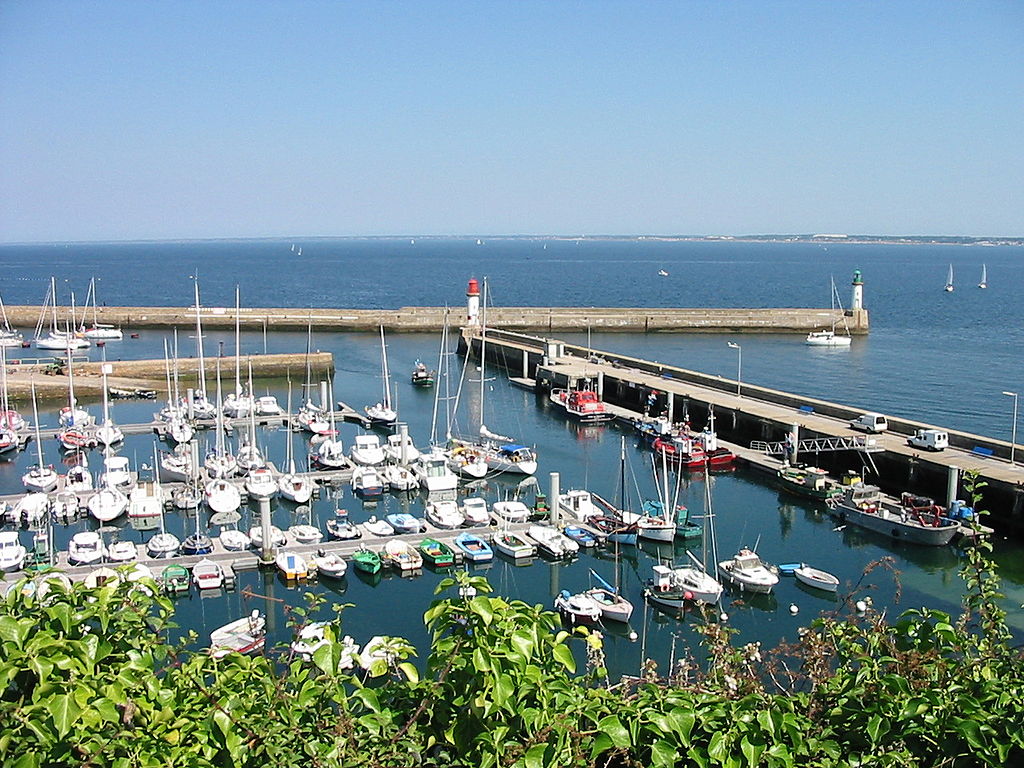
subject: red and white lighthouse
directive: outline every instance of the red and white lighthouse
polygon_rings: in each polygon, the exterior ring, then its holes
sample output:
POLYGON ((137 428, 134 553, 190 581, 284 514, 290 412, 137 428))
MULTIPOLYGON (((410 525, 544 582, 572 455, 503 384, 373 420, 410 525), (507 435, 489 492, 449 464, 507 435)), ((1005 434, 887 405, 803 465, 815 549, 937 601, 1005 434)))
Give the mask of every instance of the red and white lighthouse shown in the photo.
POLYGON ((480 324, 480 292, 478 282, 475 278, 471 278, 468 283, 466 294, 467 300, 467 324, 470 326, 476 326, 480 324))

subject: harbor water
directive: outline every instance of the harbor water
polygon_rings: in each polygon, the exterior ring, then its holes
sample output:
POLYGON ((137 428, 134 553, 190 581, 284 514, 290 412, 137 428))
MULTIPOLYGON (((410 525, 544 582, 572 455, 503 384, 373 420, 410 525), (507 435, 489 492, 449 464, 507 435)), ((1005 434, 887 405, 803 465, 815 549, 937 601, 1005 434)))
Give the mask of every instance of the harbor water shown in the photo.
MULTIPOLYGON (((809 349, 800 337, 773 335, 575 335, 571 341, 735 378, 738 358, 728 339, 743 345, 742 380, 1008 439, 1011 402, 999 392, 1021 389, 1024 310, 1018 300, 1024 277, 1015 249, 991 248, 787 244, 500 240, 476 245, 474 240, 303 241, 301 258, 289 249, 292 241, 42 246, 4 246, 0 294, 8 304, 41 303, 51 272, 59 276, 59 290, 83 296, 90 276, 99 277, 99 299, 113 305, 189 304, 191 275, 199 266, 204 305, 231 306, 236 280, 245 306, 336 306, 345 307, 461 304, 467 276, 489 275, 493 301, 504 305, 651 306, 828 306, 830 274, 842 285, 857 267, 864 272, 873 331, 846 350, 809 349), (950 260, 964 283, 952 295, 941 292, 950 260), (983 260, 988 266, 989 289, 974 287, 983 260)), ((778 492, 750 471, 738 470, 711 476, 720 559, 751 545, 769 562, 808 562, 836 573, 846 589, 859 582, 868 563, 893 557, 903 598, 894 606, 896 586, 889 572, 876 569, 866 578, 875 607, 893 611, 925 605, 956 612, 962 592, 959 550, 904 547, 854 529, 838 530, 819 504, 778 492)), ((274 572, 242 571, 236 591, 177 599, 177 622, 206 636, 211 627, 257 607, 268 612, 274 642, 288 638, 283 604, 300 605, 306 591, 322 591, 332 602, 353 604, 344 613, 345 630, 360 642, 379 634, 406 636, 424 651, 428 640, 420 619, 442 574, 428 569, 410 578, 388 573, 371 581, 352 571, 338 583, 285 584, 274 572), (242 597, 244 587, 276 600, 242 597)), ((685 560, 683 547, 646 546, 582 554, 571 562, 516 565, 498 558, 482 571, 501 594, 548 606, 559 590, 589 587, 591 568, 610 582, 618 569, 624 592, 637 606, 631 629, 609 628, 608 660, 613 674, 637 672, 642 650, 663 665, 698 642, 691 623, 643 606, 640 587, 658 561, 685 560)), ((585 487, 610 497, 619 493, 619 440, 627 438, 627 488, 631 497, 655 495, 649 453, 619 426, 583 427, 567 421, 531 393, 512 388, 501 374, 487 376, 485 397, 488 427, 537 446, 541 459, 537 480, 546 492, 549 472, 560 472, 562 489, 585 487)), ((784 577, 773 596, 728 595, 723 605, 742 642, 790 639, 819 612, 843 606, 784 577)), ((376 334, 316 334, 312 345, 335 355, 335 397, 359 409, 381 399, 380 348, 376 334)), ((436 368, 439 339, 430 333, 389 336, 388 351, 399 412, 420 447, 429 441, 434 392, 412 387, 407 377, 416 359, 436 368)), ((358 521, 401 509, 422 515, 423 499, 388 496, 376 506, 363 505, 344 487, 326 489, 307 511, 275 501, 274 521, 280 528, 309 519, 320 525, 340 507, 358 521)), ((1019 543, 996 541, 1011 624, 1024 632, 1024 574, 1019 543)), ((104 347, 109 359, 162 357, 164 333, 146 331, 104 347)), ((305 333, 243 333, 241 353, 302 352, 305 333)), ((18 493, 21 474, 38 459, 32 446, 0 467, 0 493, 18 493)), ((531 501, 533 489, 501 476, 470 491, 494 500, 518 493, 531 501)), ((706 477, 699 473, 683 476, 681 502, 703 515, 706 477)), ((140 467, 152 464, 153 435, 129 436, 120 451, 140 467)), ((113 404, 117 423, 149 421, 159 404, 132 401, 113 404)), ((258 439, 277 466, 284 464, 286 431, 261 426, 258 439)), ((480 395, 478 383, 465 389, 458 420, 466 430, 474 426, 480 395)), ((206 355, 234 352, 230 329, 206 333, 206 355)), ((196 520, 178 511, 168 514, 167 527, 181 536, 193 530, 196 520)), ((256 392, 287 400, 287 381, 257 381, 256 392)), ((94 522, 83 520, 56 531, 58 546, 94 522)), ((122 523, 117 536, 143 542, 150 534, 122 523)), ((46 464, 62 462, 56 440, 44 444, 46 464)), ((57 404, 48 404, 39 417, 43 425, 55 425, 57 404)), ((300 465, 310 447, 306 436, 294 436, 300 465)), ((179 340, 182 356, 194 355, 194 341, 183 333, 179 340)), ((359 429, 343 424, 340 435, 348 447, 359 429)), ((232 391, 234 371, 224 370, 225 391, 232 391)), ((292 374, 296 401, 304 371, 292 374)), ((94 450, 89 463, 97 473, 102 459, 94 450)), ((254 508, 243 516, 242 529, 257 514, 254 508)))

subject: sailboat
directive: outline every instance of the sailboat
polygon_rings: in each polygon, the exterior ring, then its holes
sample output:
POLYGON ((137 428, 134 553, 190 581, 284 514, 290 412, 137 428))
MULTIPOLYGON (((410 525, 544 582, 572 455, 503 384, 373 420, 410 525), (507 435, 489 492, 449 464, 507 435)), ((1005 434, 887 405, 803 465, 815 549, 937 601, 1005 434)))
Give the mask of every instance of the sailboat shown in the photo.
POLYGON ((2 320, 2 325, 0 325, 0 347, 21 347, 23 342, 23 338, 21 333, 16 331, 11 328, 2 299, 0 296, 0 320, 2 320))
POLYGON ((37 449, 38 466, 33 468, 23 475, 22 481, 27 490, 48 493, 56 488, 58 481, 58 476, 53 467, 44 465, 42 445, 40 434, 35 385, 33 379, 31 387, 33 406, 33 419, 35 431, 35 441, 37 449))
POLYGON ((100 444, 108 448, 122 442, 124 438, 123 432, 113 421, 110 414, 107 378, 112 369, 111 365, 105 362, 105 353, 104 360, 101 365, 103 396, 103 421, 96 431, 96 438, 100 444))
POLYGON ((221 397, 220 366, 218 357, 217 372, 217 402, 215 406, 215 413, 217 413, 215 433, 215 449, 206 456, 204 465, 212 478, 224 478, 232 476, 237 470, 237 460, 227 450, 226 444, 224 419, 220 414, 221 397))
POLYGON ((721 598, 723 586, 708 570, 708 562, 717 562, 717 544, 714 531, 714 516, 711 500, 711 480, 710 475, 705 484, 705 514, 703 520, 703 542, 702 546, 703 560, 698 559, 689 550, 685 551, 691 564, 674 568, 661 564, 653 566, 654 578, 648 584, 644 594, 652 603, 681 611, 687 601, 715 605, 721 598))
POLYGON ((84 338, 94 340, 120 340, 124 337, 122 330, 111 324, 103 324, 98 322, 95 278, 92 278, 86 298, 86 302, 83 308, 83 318, 80 333, 84 338), (93 314, 93 321, 90 327, 85 327, 85 318, 91 299, 93 314))
MULTIPOLYGON (((86 348, 92 345, 87 339, 76 337, 70 330, 64 331, 59 330, 57 317, 55 277, 51 276, 51 284, 42 308, 35 334, 35 342, 37 349, 66 350, 86 348), (45 321, 47 307, 51 310, 51 329, 46 337, 42 335, 42 328, 45 321)), ((74 297, 72 293, 72 326, 74 326, 74 297)))
POLYGON ((384 331, 383 325, 380 325, 380 333, 382 360, 383 399, 375 405, 364 407, 366 414, 371 422, 381 425, 393 425, 397 420, 398 416, 397 411, 393 408, 390 385, 390 379, 384 331))
MULTIPOLYGON (((334 411, 332 407, 328 414, 329 429, 326 436, 318 446, 314 461, 322 468, 329 470, 341 469, 349 465, 346 457, 342 441, 336 434, 334 411)), ((328 383, 328 400, 333 404, 333 390, 332 385, 328 383)))
POLYGON ((231 418, 245 418, 253 409, 253 402, 251 376, 250 377, 248 394, 243 391, 240 376, 240 293, 239 286, 236 285, 235 351, 235 390, 225 397, 223 405, 223 414, 231 418))
POLYGON ((323 404, 318 405, 314 402, 312 394, 313 390, 310 361, 312 320, 310 319, 307 330, 306 365, 306 378, 303 386, 304 398, 295 418, 305 431, 319 435, 326 435, 332 430, 326 418, 326 412, 323 404))
POLYGON ((843 323, 846 331, 845 335, 836 333, 836 325, 835 312, 837 308, 842 312, 843 308, 835 285, 834 278, 830 278, 832 295, 831 294, 833 321, 831 330, 813 331, 807 334, 805 344, 813 346, 840 347, 850 346, 852 341, 845 319, 845 313, 843 313, 843 323))
MULTIPOLYGON (((241 474, 249 473, 266 467, 267 463, 263 454, 257 444, 255 424, 255 412, 250 406, 247 410, 248 420, 246 435, 237 452, 236 459, 238 466, 237 471, 241 474)), ((252 372, 250 361, 248 382, 250 393, 252 390, 252 372)), ((271 489, 270 494, 274 494, 271 489)))
MULTIPOLYGON (((164 515, 164 506, 159 504, 159 524, 160 532, 153 535, 147 543, 147 553, 154 558, 168 558, 173 556, 179 551, 180 543, 178 538, 165 530, 164 515)), ((154 470, 154 485, 159 488, 159 472, 154 470)), ((156 467, 157 458, 155 444, 154 447, 154 467, 156 467)))
MULTIPOLYGON (((450 387, 451 353, 448 342, 450 310, 446 307, 441 336, 438 365, 444 392, 442 397, 440 385, 436 390, 433 407, 430 444, 432 454, 443 457, 449 472, 471 479, 481 479, 487 474, 488 468, 485 457, 482 452, 461 444, 452 444, 452 428, 453 410, 457 410, 463 382, 461 379, 456 394, 452 397, 450 387), (443 400, 445 411, 445 447, 437 440, 439 406, 443 400)), ((463 369, 463 379, 468 368, 466 365, 463 369)))
POLYGON ((982 275, 981 279, 978 285, 978 288, 985 289, 987 288, 987 268, 985 264, 983 264, 982 275))
POLYGON ((194 437, 195 431, 187 419, 185 411, 181 404, 178 380, 177 357, 177 332, 175 329, 174 351, 175 359, 174 364, 173 385, 168 356, 167 343, 164 339, 165 365, 165 372, 167 381, 168 393, 167 405, 156 415, 158 419, 166 422, 165 436, 178 445, 187 443, 194 437))
POLYGON ((945 292, 953 292, 954 290, 953 267, 950 263, 949 267, 947 280, 944 289, 945 292))
POLYGON ((591 569, 590 573, 593 579, 597 582, 598 586, 590 588, 583 593, 600 607, 602 618, 623 622, 628 622, 634 609, 633 604, 621 594, 617 586, 618 578, 618 565, 616 556, 616 587, 611 585, 591 569))
POLYGON ((0 455, 20 449, 22 444, 18 432, 25 427, 24 419, 17 412, 10 409, 6 371, 7 367, 6 356, 6 347, 0 344, 0 455))
POLYGON ((481 316, 480 359, 479 371, 480 375, 479 428, 477 436, 466 438, 451 438, 452 447, 481 452, 490 471, 529 475, 535 474, 538 464, 536 455, 533 449, 525 445, 512 443, 510 438, 491 431, 487 428, 485 420, 485 398, 487 379, 485 374, 486 358, 486 314, 488 299, 487 281, 485 277, 483 296, 483 307, 481 316))
POLYGON ((204 356, 200 308, 200 296, 198 282, 198 277, 194 277, 194 291, 196 315, 196 345, 198 364, 198 381, 193 393, 191 415, 203 419, 214 418, 219 412, 215 404, 210 401, 206 393, 205 361, 204 356))
MULTIPOLYGON (((286 466, 288 471, 278 478, 278 486, 281 496, 300 505, 308 502, 312 494, 312 484, 303 476, 296 473, 293 446, 293 430, 290 423, 288 427, 286 466)), ((288 412, 291 413, 292 397, 291 383, 289 381, 288 396, 288 412)))

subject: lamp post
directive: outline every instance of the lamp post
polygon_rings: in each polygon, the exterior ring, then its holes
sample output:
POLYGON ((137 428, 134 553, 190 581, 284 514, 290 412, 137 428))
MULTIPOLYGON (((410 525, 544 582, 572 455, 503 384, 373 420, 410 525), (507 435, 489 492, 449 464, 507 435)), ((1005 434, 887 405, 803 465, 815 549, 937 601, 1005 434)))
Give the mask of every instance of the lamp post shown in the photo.
POLYGON ((1018 406, 1018 393, 1015 392, 1003 391, 1002 394, 1013 398, 1013 417, 1011 441, 1010 461, 1012 466, 1015 466, 1015 453, 1016 437, 1018 406))
POLYGON ((730 348, 736 349, 738 354, 737 371, 737 397, 742 398, 741 389, 742 359, 742 349, 741 345, 730 341, 727 343, 730 348))

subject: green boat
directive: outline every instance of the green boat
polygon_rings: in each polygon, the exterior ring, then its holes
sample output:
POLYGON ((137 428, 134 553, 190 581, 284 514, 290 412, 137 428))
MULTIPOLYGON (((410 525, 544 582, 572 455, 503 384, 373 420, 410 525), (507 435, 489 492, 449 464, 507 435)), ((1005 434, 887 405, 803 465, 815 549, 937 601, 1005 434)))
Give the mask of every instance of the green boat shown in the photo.
POLYGON ((366 548, 357 549, 353 554, 353 562, 355 567, 364 573, 375 574, 381 571, 382 564, 381 558, 379 554, 366 548))
POLYGON ((161 573, 160 580, 165 592, 172 594, 181 594, 188 593, 190 589, 190 575, 188 570, 184 566, 171 564, 164 568, 161 573))
POLYGON ((427 538, 420 542, 417 548, 425 560, 431 565, 437 567, 447 567, 454 564, 454 552, 449 546, 441 542, 431 538, 427 538))
POLYGON ((816 467, 806 466, 793 466, 785 465, 777 471, 777 482, 783 489, 799 495, 819 500, 825 501, 842 495, 843 491, 838 485, 830 481, 825 470, 816 467))
POLYGON ((415 386, 426 387, 430 387, 434 386, 435 380, 435 376, 434 372, 429 370, 425 364, 417 360, 411 376, 411 383, 415 386))

